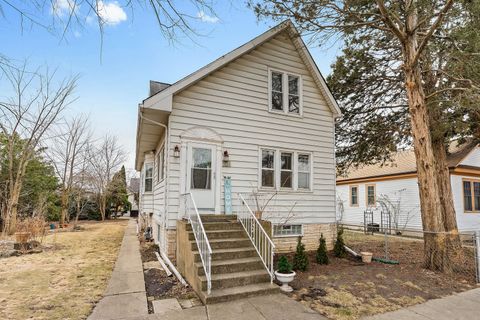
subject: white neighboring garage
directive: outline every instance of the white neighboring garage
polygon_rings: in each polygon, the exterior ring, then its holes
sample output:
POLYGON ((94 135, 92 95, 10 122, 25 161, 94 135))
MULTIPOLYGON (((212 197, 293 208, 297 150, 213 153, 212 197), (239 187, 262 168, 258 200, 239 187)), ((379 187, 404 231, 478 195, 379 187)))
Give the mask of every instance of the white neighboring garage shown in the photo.
MULTIPOLYGON (((373 222, 381 225, 381 210, 386 206, 390 208, 395 207, 397 215, 391 219, 392 227, 398 231, 413 230, 421 230, 422 226, 414 150, 399 151, 393 158, 391 162, 383 166, 377 165, 364 166, 349 172, 347 176, 337 177, 337 218, 343 225, 364 226, 364 213, 367 209, 373 211, 373 222)), ((465 232, 469 231, 480 230, 480 146, 473 142, 469 142, 464 144, 452 146, 448 156, 448 161, 450 172, 450 178, 458 226, 461 231, 465 232)))

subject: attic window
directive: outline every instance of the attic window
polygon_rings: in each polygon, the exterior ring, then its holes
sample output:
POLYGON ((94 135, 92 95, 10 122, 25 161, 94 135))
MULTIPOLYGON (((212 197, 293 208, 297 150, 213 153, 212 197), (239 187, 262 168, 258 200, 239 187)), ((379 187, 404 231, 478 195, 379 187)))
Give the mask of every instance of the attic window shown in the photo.
POLYGON ((302 114, 302 98, 301 94, 302 90, 302 82, 300 76, 281 71, 269 70, 269 110, 273 112, 278 112, 287 114, 300 115, 302 114))

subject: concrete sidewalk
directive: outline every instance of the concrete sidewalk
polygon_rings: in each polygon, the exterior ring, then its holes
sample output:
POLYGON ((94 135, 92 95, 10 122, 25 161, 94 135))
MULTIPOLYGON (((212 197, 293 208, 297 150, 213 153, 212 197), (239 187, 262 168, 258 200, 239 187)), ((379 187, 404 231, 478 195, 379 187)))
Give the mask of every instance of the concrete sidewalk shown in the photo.
POLYGON ((130 219, 127 226, 116 263, 110 280, 104 296, 95 307, 92 314, 87 318, 90 320, 110 320, 128 317, 148 315, 148 311, 142 263, 139 247, 139 242, 136 233, 136 220, 130 219))
POLYGON ((227 302, 214 304, 160 314, 152 314, 145 316, 141 316, 123 319, 126 320, 227 320, 225 319, 234 320, 327 320, 323 316, 281 293, 276 294, 260 296, 227 302))
POLYGON ((373 317, 363 318, 370 320, 385 320, 389 319, 402 320, 449 320, 453 319, 458 320, 463 320, 480 319, 480 288, 453 295, 439 299, 431 300, 424 303, 400 310, 379 315, 373 317))

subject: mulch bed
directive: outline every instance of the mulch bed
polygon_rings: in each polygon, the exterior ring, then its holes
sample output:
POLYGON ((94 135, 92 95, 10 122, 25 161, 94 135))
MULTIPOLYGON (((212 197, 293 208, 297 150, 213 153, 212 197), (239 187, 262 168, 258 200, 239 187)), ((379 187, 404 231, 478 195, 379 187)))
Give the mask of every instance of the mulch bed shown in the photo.
MULTIPOLYGON (((386 264, 374 261, 370 264, 365 264, 353 258, 337 258, 329 253, 330 265, 318 265, 315 261, 315 252, 308 253, 310 263, 307 272, 297 272, 295 279, 291 284, 294 289, 290 296, 322 314, 333 319, 356 319, 363 316, 385 312, 463 291, 477 287, 475 281, 474 256, 470 248, 465 249, 467 259, 458 264, 459 268, 452 274, 447 274, 429 271, 423 268, 423 241, 389 238, 389 258, 400 261, 399 265, 386 264)), ((357 252, 366 251, 373 252, 374 257, 385 257, 383 238, 378 237, 351 235, 347 233, 345 237, 345 244, 357 252)), ((293 255, 289 255, 289 260, 293 259, 293 255)))
MULTIPOLYGON (((186 287, 173 275, 169 278, 163 269, 151 268, 144 268, 144 277, 146 289, 149 313, 153 313, 152 301, 157 300, 171 298, 177 298, 179 301, 184 300, 194 300, 196 304, 199 300, 196 294, 190 286, 186 287)), ((141 242, 140 251, 143 264, 144 263, 158 260, 154 252, 158 252, 158 246, 150 242, 141 242)), ((176 263, 173 260, 172 263, 176 263)))

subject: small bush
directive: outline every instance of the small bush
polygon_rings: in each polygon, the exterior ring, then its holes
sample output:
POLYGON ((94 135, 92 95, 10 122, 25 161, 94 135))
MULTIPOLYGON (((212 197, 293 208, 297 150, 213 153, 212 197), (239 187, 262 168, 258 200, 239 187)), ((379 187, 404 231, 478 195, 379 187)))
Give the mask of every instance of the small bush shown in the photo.
POLYGON ((319 264, 325 265, 329 263, 328 255, 327 254, 326 241, 324 237, 322 232, 319 242, 319 246, 317 250, 316 257, 316 262, 319 264))
POLYGON ((342 258, 346 256, 345 244, 343 238, 343 229, 341 228, 339 228, 337 232, 337 238, 334 247, 334 255, 337 257, 342 258))
POLYGON ((295 256, 294 255, 293 269, 296 270, 305 271, 308 269, 308 265, 309 263, 307 255, 305 251, 305 247, 301 241, 301 237, 298 237, 298 239, 295 256))
POLYGON ((291 264, 288 260, 286 256, 281 256, 277 264, 277 271, 280 273, 285 273, 283 274, 291 273, 292 271, 292 266, 291 264))

